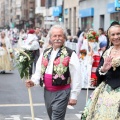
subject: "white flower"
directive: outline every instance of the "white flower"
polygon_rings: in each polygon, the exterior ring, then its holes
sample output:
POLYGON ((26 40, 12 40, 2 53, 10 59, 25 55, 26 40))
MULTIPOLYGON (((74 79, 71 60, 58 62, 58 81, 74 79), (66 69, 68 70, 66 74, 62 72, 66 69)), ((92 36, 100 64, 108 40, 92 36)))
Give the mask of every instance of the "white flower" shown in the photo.
POLYGON ((11 49, 9 49, 9 52, 12 53, 14 51, 11 49))
POLYGON ((15 54, 15 55, 17 58, 20 54, 20 52, 16 51, 15 54))
POLYGON ((19 62, 23 62, 24 61, 24 57, 22 56, 20 56, 19 61, 19 62))

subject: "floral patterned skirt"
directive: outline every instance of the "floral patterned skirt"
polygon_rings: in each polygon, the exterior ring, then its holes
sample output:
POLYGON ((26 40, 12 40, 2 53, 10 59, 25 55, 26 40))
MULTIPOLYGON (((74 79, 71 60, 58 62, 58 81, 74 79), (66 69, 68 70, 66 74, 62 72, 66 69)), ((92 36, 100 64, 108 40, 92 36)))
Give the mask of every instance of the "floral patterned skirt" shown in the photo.
POLYGON ((116 89, 112 89, 109 85, 104 83, 103 81, 93 92, 90 97, 90 98, 87 103, 85 108, 84 109, 83 114, 82 112, 81 120, 120 120, 120 87, 119 87, 116 89))

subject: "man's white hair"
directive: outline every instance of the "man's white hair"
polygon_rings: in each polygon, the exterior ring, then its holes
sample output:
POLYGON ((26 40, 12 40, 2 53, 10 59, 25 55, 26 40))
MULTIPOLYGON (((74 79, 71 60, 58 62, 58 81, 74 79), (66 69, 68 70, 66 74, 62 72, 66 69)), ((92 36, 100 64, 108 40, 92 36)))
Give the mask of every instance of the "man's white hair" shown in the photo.
POLYGON ((50 38, 52 34, 52 30, 56 28, 58 29, 62 29, 65 39, 67 38, 66 30, 65 30, 63 26, 59 25, 55 25, 51 27, 49 31, 44 44, 43 49, 46 49, 49 44, 50 38))
POLYGON ((59 25, 55 25, 51 27, 48 33, 48 34, 50 38, 52 34, 52 30, 56 28, 56 29, 60 29, 64 32, 63 33, 66 40, 67 37, 66 31, 63 26, 59 25))

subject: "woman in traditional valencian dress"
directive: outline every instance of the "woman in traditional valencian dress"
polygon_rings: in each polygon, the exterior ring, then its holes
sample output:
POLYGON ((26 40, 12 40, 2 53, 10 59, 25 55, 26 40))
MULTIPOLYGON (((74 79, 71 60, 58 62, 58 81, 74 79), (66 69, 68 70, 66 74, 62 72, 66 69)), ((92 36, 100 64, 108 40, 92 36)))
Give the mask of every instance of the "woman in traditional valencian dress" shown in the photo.
POLYGON ((5 34, 5 32, 1 32, 0 41, 0 69, 1 73, 3 73, 4 75, 5 71, 9 71, 13 69, 12 62, 12 54, 13 56, 12 51, 12 46, 10 42, 10 41, 5 34))
POLYGON ((108 32, 109 42, 111 43, 109 49, 106 50, 103 55, 100 62, 99 66, 97 70, 97 75, 99 79, 98 84, 99 82, 99 85, 92 94, 90 98, 90 99, 86 105, 86 106, 82 115, 81 120, 120 120, 120 24, 118 23, 112 23, 108 30, 108 32))

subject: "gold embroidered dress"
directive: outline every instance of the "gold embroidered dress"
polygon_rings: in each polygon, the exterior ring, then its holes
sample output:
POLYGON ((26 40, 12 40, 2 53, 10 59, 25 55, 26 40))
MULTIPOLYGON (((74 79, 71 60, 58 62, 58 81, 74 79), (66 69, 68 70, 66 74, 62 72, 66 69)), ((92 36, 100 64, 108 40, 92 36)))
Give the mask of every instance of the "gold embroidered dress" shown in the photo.
MULTIPOLYGON (((102 82, 95 90, 90 97, 89 101, 87 103, 82 115, 81 120, 120 120, 120 78, 120 57, 116 58, 113 58, 112 63, 112 67, 106 74, 106 81, 102 81, 102 82)), ((110 54, 110 52, 113 47, 111 47, 105 52, 103 56, 104 58, 110 54)))
POLYGON ((5 42, 1 42, 0 53, 1 53, 0 58, 0 70, 3 70, 8 71, 13 69, 13 67, 11 61, 10 54, 8 50, 7 51, 6 43, 5 42))

